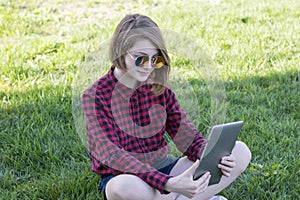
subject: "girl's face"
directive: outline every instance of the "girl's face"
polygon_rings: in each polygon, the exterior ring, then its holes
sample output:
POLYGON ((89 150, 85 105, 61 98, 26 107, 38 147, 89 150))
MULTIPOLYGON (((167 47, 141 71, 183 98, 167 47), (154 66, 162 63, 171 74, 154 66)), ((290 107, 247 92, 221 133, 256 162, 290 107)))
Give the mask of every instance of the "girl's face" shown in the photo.
POLYGON ((127 70, 127 81, 131 81, 131 83, 136 83, 134 82, 139 81, 141 82, 146 81, 154 69, 152 66, 151 62, 151 58, 159 53, 158 52, 158 51, 154 44, 147 39, 138 39, 132 47, 133 48, 130 48, 125 56, 125 62, 127 70), (136 66, 136 59, 141 56, 148 56, 150 60, 149 61, 147 65, 143 66, 136 66))

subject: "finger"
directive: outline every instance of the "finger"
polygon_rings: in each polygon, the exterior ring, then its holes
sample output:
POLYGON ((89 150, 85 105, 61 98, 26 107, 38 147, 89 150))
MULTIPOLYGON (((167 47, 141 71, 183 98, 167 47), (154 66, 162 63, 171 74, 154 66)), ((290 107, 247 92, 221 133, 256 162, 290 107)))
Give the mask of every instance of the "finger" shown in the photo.
POLYGON ((226 168, 226 166, 222 165, 224 166, 220 166, 220 169, 223 175, 227 177, 229 177, 231 173, 231 169, 230 168, 226 168))
POLYGON ((192 165, 181 174, 180 176, 183 176, 192 177, 193 180, 193 177, 197 168, 199 164, 199 160, 197 160, 197 161, 192 164, 194 165, 192 165))
POLYGON ((228 172, 222 169, 221 168, 222 174, 226 177, 230 177, 231 174, 228 172))
POLYGON ((211 174, 210 173, 206 173, 206 178, 205 176, 202 182, 202 186, 204 182, 204 186, 205 185, 207 181, 208 183, 211 177, 211 174))
POLYGON ((204 176, 204 180, 208 179, 209 180, 211 176, 210 172, 206 172, 203 176, 204 176))
POLYGON ((210 178, 211 178, 211 176, 209 173, 209 177, 208 175, 207 179, 205 179, 205 182, 204 182, 199 186, 198 193, 204 192, 208 186, 210 178))
POLYGON ((236 166, 236 163, 233 161, 223 160, 222 159, 221 164, 232 168, 236 166))
POLYGON ((197 185, 198 188, 202 186, 201 185, 205 184, 208 180, 209 181, 211 176, 209 172, 207 172, 197 180, 196 180, 198 187, 197 185))
POLYGON ((200 161, 198 160, 195 162, 194 162, 192 166, 186 170, 186 173, 190 173, 190 174, 194 175, 194 174, 196 170, 199 165, 200 161))
POLYGON ((218 166, 221 170, 223 174, 224 175, 228 177, 230 176, 232 170, 233 169, 224 165, 218 165, 218 166))
POLYGON ((200 184, 206 180, 210 175, 210 172, 208 172, 204 173, 199 179, 195 180, 200 184))
POLYGON ((218 166, 219 168, 228 172, 231 172, 232 170, 232 168, 225 165, 219 164, 218 166))
POLYGON ((227 160, 225 161, 230 161, 234 162, 235 160, 235 158, 232 154, 228 156, 224 156, 222 159, 222 161, 225 160, 223 161, 227 160))

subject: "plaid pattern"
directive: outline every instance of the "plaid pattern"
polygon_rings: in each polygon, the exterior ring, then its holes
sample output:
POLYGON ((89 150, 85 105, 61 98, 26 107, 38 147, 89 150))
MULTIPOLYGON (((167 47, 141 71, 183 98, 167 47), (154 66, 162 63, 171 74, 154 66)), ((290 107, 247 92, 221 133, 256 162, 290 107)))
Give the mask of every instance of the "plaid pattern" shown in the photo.
POLYGON ((125 86, 118 81, 113 74, 113 66, 108 73, 93 84, 83 93, 82 100, 82 105, 86 118, 87 135, 92 168, 93 171, 99 174, 112 174, 114 175, 127 173, 134 174, 162 193, 168 193, 164 190, 164 186, 171 176, 162 173, 153 167, 154 164, 166 157, 169 151, 169 147, 163 136, 166 131, 170 135, 179 150, 183 152, 191 160, 195 161, 199 156, 206 142, 205 138, 200 134, 188 120, 185 113, 180 107, 173 92, 168 87, 162 95, 154 95, 151 91, 151 83, 142 84, 134 90, 125 86))

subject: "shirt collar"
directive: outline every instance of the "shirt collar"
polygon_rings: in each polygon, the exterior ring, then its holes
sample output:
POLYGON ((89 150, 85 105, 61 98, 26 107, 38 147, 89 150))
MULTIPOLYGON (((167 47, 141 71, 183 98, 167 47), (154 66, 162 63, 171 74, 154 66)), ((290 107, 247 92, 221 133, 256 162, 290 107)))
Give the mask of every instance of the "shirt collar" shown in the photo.
POLYGON ((131 97, 134 93, 137 93, 144 96, 145 95, 150 91, 151 91, 151 84, 146 82, 140 82, 140 83, 135 89, 131 88, 128 87, 121 83, 115 76, 113 72, 114 72, 115 67, 113 65, 108 73, 109 77, 109 79, 114 83, 113 86, 113 90, 119 94, 125 99, 127 99, 131 97))

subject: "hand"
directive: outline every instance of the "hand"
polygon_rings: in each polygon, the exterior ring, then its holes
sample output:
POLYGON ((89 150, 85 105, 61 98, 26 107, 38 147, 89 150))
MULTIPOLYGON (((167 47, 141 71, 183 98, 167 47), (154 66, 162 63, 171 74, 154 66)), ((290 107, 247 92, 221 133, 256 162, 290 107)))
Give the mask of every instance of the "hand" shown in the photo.
POLYGON ((194 181, 193 176, 200 162, 197 160, 193 165, 181 174, 175 177, 169 179, 165 186, 165 189, 170 192, 173 192, 181 194, 189 198, 193 198, 196 194, 203 192, 207 187, 211 176, 209 172, 206 173, 198 179, 194 181))
POLYGON ((219 165, 218 166, 222 172, 224 176, 229 177, 233 168, 236 166, 235 157, 232 155, 228 156, 224 156, 221 161, 219 165))

